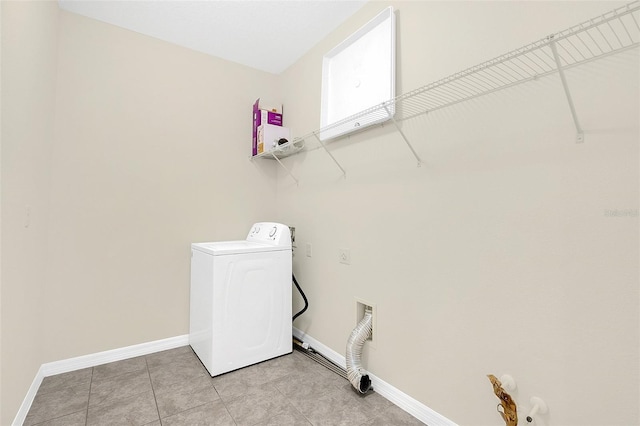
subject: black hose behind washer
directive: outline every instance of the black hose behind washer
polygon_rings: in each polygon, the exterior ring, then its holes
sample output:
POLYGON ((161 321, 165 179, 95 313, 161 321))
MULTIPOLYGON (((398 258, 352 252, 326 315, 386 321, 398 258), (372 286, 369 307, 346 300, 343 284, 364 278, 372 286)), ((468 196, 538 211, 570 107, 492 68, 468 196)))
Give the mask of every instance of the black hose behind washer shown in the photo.
POLYGON ((308 301, 304 293, 300 287, 295 277, 296 276, 292 274, 293 282, 300 293, 305 303, 305 305, 302 310, 301 310, 292 317, 292 321, 293 321, 299 316, 307 310, 308 306, 308 301))

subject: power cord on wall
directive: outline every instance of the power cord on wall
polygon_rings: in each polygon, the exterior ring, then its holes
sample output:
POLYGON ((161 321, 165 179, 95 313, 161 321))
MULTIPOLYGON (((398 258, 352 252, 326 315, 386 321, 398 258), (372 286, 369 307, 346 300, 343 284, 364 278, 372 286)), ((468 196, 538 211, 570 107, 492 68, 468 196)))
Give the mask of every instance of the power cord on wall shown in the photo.
POLYGON ((308 301, 304 293, 298 283, 296 279, 295 275, 292 274, 293 282, 297 289, 300 293, 305 303, 305 305, 302 310, 301 310, 292 317, 292 321, 296 320, 295 319, 306 311, 308 307, 308 301))

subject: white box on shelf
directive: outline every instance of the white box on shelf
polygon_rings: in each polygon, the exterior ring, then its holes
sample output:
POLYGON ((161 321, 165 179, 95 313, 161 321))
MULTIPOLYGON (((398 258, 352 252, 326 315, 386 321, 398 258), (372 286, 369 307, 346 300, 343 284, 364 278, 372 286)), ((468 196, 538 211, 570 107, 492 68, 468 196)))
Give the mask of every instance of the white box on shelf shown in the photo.
POLYGON ((283 138, 289 140, 290 138, 290 128, 269 124, 263 124, 258 127, 257 144, 257 154, 270 151, 278 145, 278 141, 283 138))

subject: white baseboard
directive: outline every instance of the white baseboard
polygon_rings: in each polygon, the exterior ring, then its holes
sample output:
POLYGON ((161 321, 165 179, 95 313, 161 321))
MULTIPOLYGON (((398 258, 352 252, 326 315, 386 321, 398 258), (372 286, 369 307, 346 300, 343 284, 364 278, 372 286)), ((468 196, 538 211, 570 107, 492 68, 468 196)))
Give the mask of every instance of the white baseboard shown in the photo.
POLYGON ((42 372, 42 367, 40 367, 19 409, 17 414, 12 423, 12 426, 22 426, 30 409, 38 389, 43 381, 44 376, 42 372))
MULTIPOLYGON (((368 374, 371 380, 375 392, 384 397, 419 420, 431 426, 457 426, 457 424, 389 384, 368 371, 368 374)), ((314 350, 341 367, 346 368, 346 361, 344 355, 340 354, 297 328, 293 327, 293 335, 298 339, 309 344, 314 350)))
POLYGON ((23 424, 26 417, 37 392, 44 378, 50 376, 108 363, 150 354, 187 345, 189 344, 189 335, 182 335, 174 337, 130 346, 116 349, 58 361, 42 364, 34 379, 12 424, 14 426, 19 426, 23 424))

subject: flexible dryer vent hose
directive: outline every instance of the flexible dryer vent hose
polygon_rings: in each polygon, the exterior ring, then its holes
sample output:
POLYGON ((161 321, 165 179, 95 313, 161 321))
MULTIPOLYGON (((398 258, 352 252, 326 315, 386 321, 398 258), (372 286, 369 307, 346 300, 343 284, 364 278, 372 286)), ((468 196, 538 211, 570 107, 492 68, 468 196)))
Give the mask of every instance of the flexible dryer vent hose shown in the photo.
POLYGON ((347 377, 354 388, 364 395, 371 387, 371 381, 361 365, 361 357, 363 344, 372 335, 372 316, 371 311, 367 310, 363 318, 353 330, 348 340, 346 348, 346 361, 347 377))

